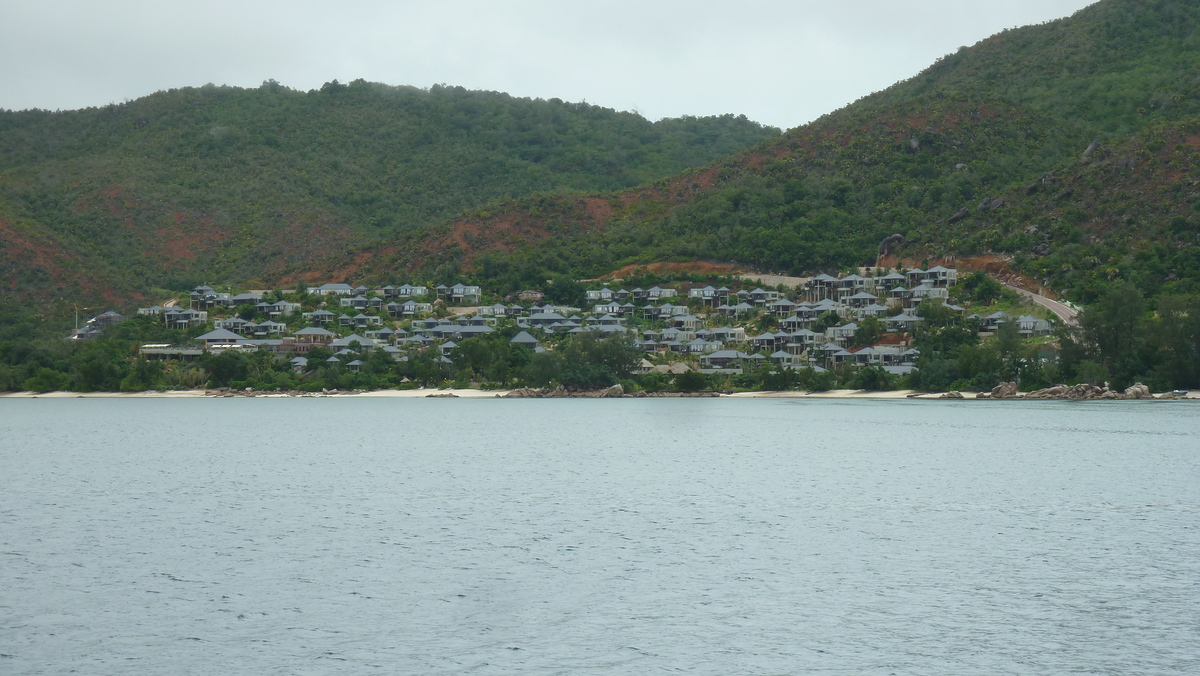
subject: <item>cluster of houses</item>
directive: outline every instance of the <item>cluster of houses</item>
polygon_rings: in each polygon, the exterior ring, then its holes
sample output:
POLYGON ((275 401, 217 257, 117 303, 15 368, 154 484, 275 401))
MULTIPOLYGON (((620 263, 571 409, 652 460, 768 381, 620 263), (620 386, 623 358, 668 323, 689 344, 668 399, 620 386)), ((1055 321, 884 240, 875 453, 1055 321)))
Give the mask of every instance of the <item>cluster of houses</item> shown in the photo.
MULTIPOLYGON (((648 354, 673 353, 688 357, 703 372, 736 372, 768 363, 783 368, 832 368, 845 364, 877 366, 897 375, 914 370, 919 354, 908 338, 924 320, 912 310, 924 301, 941 302, 961 316, 966 310, 948 303, 949 288, 957 282, 957 270, 941 267, 875 275, 816 276, 806 281, 792 300, 774 289, 735 290, 694 285, 626 289, 605 287, 585 292, 590 312, 560 305, 480 304, 484 295, 478 286, 464 284, 430 287, 406 284, 373 288, 334 282, 308 288, 308 293, 328 296, 325 306, 305 313, 299 303, 282 300, 266 301, 260 293, 223 294, 205 285, 189 293, 189 306, 156 306, 137 310, 140 315, 161 316, 166 326, 179 329, 208 325, 209 313, 253 304, 259 323, 234 315, 214 320, 213 330, 196 338, 197 348, 145 345, 141 353, 149 359, 195 359, 205 350, 251 349, 290 354, 297 369, 306 367, 308 353, 319 347, 334 353, 326 359, 355 371, 374 350, 403 361, 411 348, 432 348, 447 363, 459 341, 494 332, 499 320, 513 320, 518 330, 511 343, 541 351, 548 336, 590 332, 631 334, 639 349, 648 354), (854 347, 860 322, 875 317, 888 332, 880 342, 868 347, 854 347), (473 308, 474 314, 448 318, 429 318, 436 299, 473 308), (762 314, 774 316, 774 330, 751 335, 738 321, 762 314), (291 332, 287 322, 299 313, 305 327, 291 332), (628 323, 640 318, 653 326, 637 332, 628 323)), ((1005 322, 1017 322, 1022 336, 1047 335, 1053 327, 1045 320, 1031 316, 1013 317, 1001 312, 986 316, 972 315, 982 335, 993 333, 1005 322)), ((518 298, 541 300, 541 293, 523 292, 518 298)))

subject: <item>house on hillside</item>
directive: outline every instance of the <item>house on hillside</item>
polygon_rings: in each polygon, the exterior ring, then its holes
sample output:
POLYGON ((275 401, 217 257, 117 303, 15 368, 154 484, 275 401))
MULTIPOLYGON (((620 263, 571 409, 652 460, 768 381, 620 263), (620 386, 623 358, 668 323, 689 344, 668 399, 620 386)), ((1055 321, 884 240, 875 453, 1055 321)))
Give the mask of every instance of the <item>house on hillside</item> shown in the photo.
POLYGON ((689 298, 698 300, 707 305, 715 304, 718 299, 716 288, 709 285, 701 288, 693 288, 689 290, 689 298))
POLYGON ((1025 315, 1017 319, 1020 335, 1025 338, 1050 335, 1053 328, 1051 324, 1046 320, 1029 315, 1025 315))
POLYGON ((613 290, 606 286, 600 289, 588 290, 586 293, 586 297, 588 301, 597 303, 604 302, 609 302, 615 300, 615 294, 613 290))
POLYGON ((301 309, 301 304, 290 302, 284 300, 280 300, 275 302, 260 302, 256 304, 255 308, 257 312, 272 317, 287 316, 301 309))
POLYGON ((935 287, 951 287, 957 285, 957 270, 939 265, 928 269, 925 274, 925 281, 935 287))
POLYGON ((933 286, 928 282, 923 282, 909 290, 909 296, 906 303, 909 307, 913 307, 928 299, 938 300, 944 303, 948 299, 949 291, 946 287, 937 287, 933 286))
POLYGON ((173 307, 164 309, 162 314, 165 326, 170 329, 186 329, 192 326, 202 325, 208 321, 208 311, 196 310, 189 308, 173 307))
POLYGON ((245 345, 249 344, 249 340, 243 336, 224 329, 217 329, 199 336, 194 340, 199 343, 206 349, 245 345))
POLYGON ((434 288, 437 296, 443 298, 452 303, 458 303, 468 305, 473 305, 481 303, 482 293, 480 287, 472 285, 466 285, 461 283, 457 283, 451 286, 439 285, 434 288))
POLYGON ((919 316, 906 312, 901 313, 901 314, 884 319, 887 332, 912 333, 916 327, 923 319, 919 316))
POLYGON ((214 321, 214 328, 220 329, 224 329, 235 332, 242 332, 247 325, 251 323, 235 315, 231 317, 220 319, 214 321))
POLYGON ((798 306, 795 302, 785 298, 781 298, 767 303, 766 308, 769 313, 780 318, 786 317, 793 314, 798 306))
POLYGON ((645 300, 652 303, 664 299, 677 297, 677 291, 674 289, 655 286, 647 290, 645 300))
POLYGON ((331 343, 337 336, 332 332, 320 327, 308 327, 294 332, 296 346, 304 345, 308 346, 305 351, 317 346, 325 346, 331 343))
POLYGON ((322 326, 334 321, 338 318, 335 313, 321 309, 307 313, 303 313, 302 317, 312 324, 322 326))
POLYGON ((827 340, 843 347, 853 342, 858 328, 857 324, 853 323, 850 323, 840 326, 831 327, 826 330, 826 336, 827 340))
POLYGON ((353 286, 343 283, 327 283, 308 290, 310 294, 328 295, 351 296, 356 295, 356 290, 353 286))
POLYGON ((358 310, 365 310, 368 306, 368 299, 360 294, 353 297, 344 297, 339 300, 340 307, 349 307, 358 310))

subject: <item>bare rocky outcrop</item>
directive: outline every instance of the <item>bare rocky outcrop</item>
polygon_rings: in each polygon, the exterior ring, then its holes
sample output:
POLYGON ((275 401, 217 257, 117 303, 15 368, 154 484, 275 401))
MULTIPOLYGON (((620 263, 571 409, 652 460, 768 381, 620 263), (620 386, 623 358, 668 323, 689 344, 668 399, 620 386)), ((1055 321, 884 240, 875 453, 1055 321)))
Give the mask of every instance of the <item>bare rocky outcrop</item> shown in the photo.
POLYGON ((1124 390, 1124 398, 1131 399, 1152 399, 1153 397, 1148 387, 1141 383, 1137 383, 1124 390))
POLYGON ((551 388, 531 388, 527 387, 517 388, 503 395, 504 398, 617 398, 625 396, 624 390, 620 383, 612 386, 598 390, 578 390, 565 387, 561 385, 551 388))
POLYGON ((942 394, 939 398, 944 399, 965 399, 964 395, 960 392, 956 391, 950 391, 942 394))
POLYGON ((978 206, 979 212, 1000 208, 1004 203, 1004 197, 997 197, 990 199, 986 198, 982 200, 978 206))
POLYGON ((1090 159, 1093 154, 1099 147, 1099 141, 1093 140, 1089 146, 1085 149, 1081 156, 1080 161, 1086 163, 1090 159))
POLYGON ((990 398, 995 399, 999 399, 1016 398, 1019 394, 1019 389, 1017 383, 1013 382, 1005 382, 994 387, 990 394, 990 398))
POLYGON ((878 247, 878 256, 882 257, 890 254, 895 248, 904 243, 905 239, 903 235, 897 233, 887 237, 881 241, 878 247))
POLYGON ((1072 386, 1058 385, 1027 393, 1024 398, 1031 399, 1094 399, 1101 398, 1110 391, 1105 387, 1084 383, 1072 386))
POLYGON ((505 398, 538 398, 546 396, 547 389, 538 389, 526 387, 522 387, 511 390, 502 396, 505 398))
POLYGON ((208 397, 227 398, 284 397, 324 397, 345 394, 360 394, 368 391, 358 389, 345 391, 334 389, 323 389, 319 392, 314 392, 295 390, 255 390, 248 388, 241 390, 236 390, 226 387, 212 389, 206 389, 203 394, 208 397))
POLYGON ((565 388, 561 385, 554 388, 516 388, 501 396, 505 398, 665 398, 688 397, 721 397, 721 392, 648 392, 640 391, 626 394, 622 385, 618 384, 604 389, 587 391, 565 388))
MULTIPOLYGON (((1028 393, 1018 398, 1026 399, 1059 400, 1131 400, 1150 399, 1154 398, 1148 387, 1141 383, 1137 383, 1122 391, 1115 391, 1103 386, 1085 383, 1069 386, 1061 384, 1028 393)), ((1002 398, 995 396, 995 389, 991 398, 1002 398)), ((1013 384, 1007 383, 997 388, 1013 384)))
POLYGON ((953 224, 959 222, 966 218, 970 215, 970 210, 964 207, 954 214, 948 221, 949 224, 953 224))

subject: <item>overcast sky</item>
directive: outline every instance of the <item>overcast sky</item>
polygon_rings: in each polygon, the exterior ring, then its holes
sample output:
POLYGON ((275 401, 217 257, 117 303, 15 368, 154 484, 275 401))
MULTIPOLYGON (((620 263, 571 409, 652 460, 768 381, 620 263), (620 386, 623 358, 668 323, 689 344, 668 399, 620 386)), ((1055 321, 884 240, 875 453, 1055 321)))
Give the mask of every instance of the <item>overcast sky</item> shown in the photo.
POLYGON ((514 95, 588 102, 622 110, 635 110, 652 119, 670 116, 736 113, 785 129, 797 126, 920 71, 941 56, 1004 29, 1068 16, 1093 0, 609 0, 417 1, 395 0, 202 0, 0 0, 0 108, 72 109, 134 99, 164 89, 213 83, 253 87, 270 78, 297 89, 313 89, 330 80, 366 80, 425 87, 438 83, 509 92, 514 95))

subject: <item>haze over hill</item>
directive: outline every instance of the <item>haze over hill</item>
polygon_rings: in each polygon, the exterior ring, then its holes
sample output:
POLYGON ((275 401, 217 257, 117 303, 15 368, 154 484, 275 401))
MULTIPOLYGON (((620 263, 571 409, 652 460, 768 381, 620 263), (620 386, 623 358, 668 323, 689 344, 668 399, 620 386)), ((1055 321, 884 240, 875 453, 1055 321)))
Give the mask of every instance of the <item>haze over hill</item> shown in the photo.
POLYGON ((916 261, 950 255, 1003 254, 1043 282, 1088 300, 1095 285, 1128 275, 1149 292, 1193 289, 1200 274, 1196 245, 1200 222, 1196 208, 1200 142, 1200 5, 1179 0, 1105 0, 1064 20, 1004 32, 944 59, 913 78, 775 139, 702 168, 631 190, 588 198, 569 196, 502 202, 416 235, 307 272, 312 279, 337 273, 381 277, 463 268, 501 285, 518 286, 543 278, 548 270, 588 277, 629 263, 701 259, 799 273, 874 264, 882 238, 901 233, 907 242, 897 252, 916 261))

